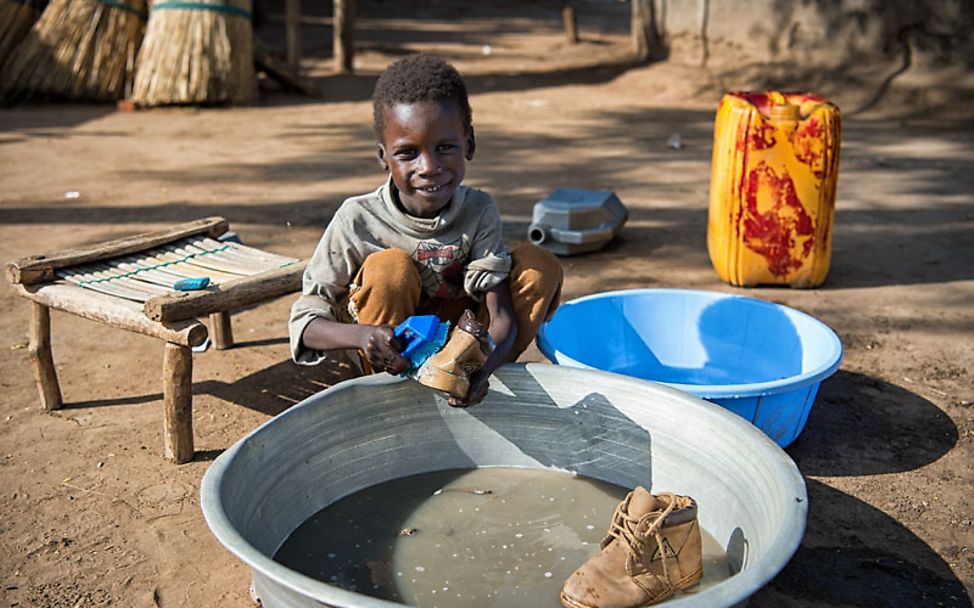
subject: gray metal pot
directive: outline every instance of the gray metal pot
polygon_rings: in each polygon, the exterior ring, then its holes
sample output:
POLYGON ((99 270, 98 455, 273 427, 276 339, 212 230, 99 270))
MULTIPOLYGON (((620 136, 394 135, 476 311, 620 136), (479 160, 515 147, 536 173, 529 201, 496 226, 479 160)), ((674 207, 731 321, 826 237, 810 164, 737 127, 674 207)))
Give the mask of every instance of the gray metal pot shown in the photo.
POLYGON ((344 382, 311 397, 261 426, 218 457, 202 479, 201 502, 205 519, 218 541, 252 568, 254 589, 265 607, 387 607, 399 605, 330 586, 289 569, 270 558, 301 522, 328 504, 364 488, 399 477, 447 469, 499 466, 560 469, 630 487, 640 484, 652 491, 668 491, 693 496, 699 502, 701 526, 725 546, 735 575, 708 589, 667 602, 670 607, 715 607, 739 605, 780 571, 800 544, 806 520, 806 494, 803 479, 791 459, 759 430, 723 408, 661 385, 614 374, 542 364, 506 365, 491 380, 491 391, 485 402, 468 409, 451 409, 441 397, 411 381, 382 374, 344 382))

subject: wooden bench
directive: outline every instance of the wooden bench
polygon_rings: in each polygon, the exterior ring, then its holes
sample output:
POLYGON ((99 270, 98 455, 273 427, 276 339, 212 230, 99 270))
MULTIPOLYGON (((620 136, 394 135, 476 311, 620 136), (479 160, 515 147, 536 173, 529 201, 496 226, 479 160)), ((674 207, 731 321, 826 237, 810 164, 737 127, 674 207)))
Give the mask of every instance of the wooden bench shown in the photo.
POLYGON ((210 336, 216 350, 233 346, 230 311, 300 290, 305 262, 220 239, 230 228, 223 217, 213 217, 182 224, 167 229, 59 252, 22 258, 7 264, 8 277, 17 294, 31 301, 29 349, 42 406, 47 410, 61 409, 62 398, 52 354, 50 335, 50 308, 57 309, 112 326, 163 340, 164 457, 176 463, 190 462, 194 453, 192 422, 192 347, 202 345, 210 336), (177 279, 208 276, 210 286, 198 291, 177 291, 172 288, 177 279), (198 318, 209 314, 210 331, 198 318))

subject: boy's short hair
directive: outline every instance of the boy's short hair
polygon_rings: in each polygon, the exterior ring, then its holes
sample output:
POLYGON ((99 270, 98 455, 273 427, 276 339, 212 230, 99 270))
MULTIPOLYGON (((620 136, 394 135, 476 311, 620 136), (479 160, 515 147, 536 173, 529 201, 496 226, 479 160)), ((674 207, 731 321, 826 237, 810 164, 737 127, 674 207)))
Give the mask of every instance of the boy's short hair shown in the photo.
POLYGON ((389 65, 377 81, 372 98, 373 104, 373 125, 377 139, 381 140, 383 128, 383 116, 385 109, 401 103, 407 104, 426 101, 447 102, 456 102, 459 108, 466 132, 469 133, 472 127, 472 114, 465 85, 458 71, 449 63, 435 56, 423 53, 406 56, 389 65))

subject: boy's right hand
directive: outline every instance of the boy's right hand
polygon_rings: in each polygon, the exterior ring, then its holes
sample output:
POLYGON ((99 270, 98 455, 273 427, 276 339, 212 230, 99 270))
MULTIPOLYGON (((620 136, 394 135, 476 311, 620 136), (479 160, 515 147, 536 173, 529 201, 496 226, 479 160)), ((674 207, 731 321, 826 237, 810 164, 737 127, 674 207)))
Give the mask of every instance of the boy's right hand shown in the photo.
POLYGON ((409 363, 400 353, 401 347, 394 334, 394 328, 389 325, 381 325, 377 326, 362 326, 366 328, 362 349, 375 372, 384 371, 395 376, 408 368, 409 363))

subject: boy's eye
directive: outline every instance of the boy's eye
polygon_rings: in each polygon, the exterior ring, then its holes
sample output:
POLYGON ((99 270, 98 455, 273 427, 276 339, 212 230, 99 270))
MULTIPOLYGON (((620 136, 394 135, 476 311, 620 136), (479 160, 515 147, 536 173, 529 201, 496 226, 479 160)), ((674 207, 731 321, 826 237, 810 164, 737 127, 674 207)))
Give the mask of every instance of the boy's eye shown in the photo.
POLYGON ((440 144, 437 149, 441 152, 448 152, 453 150, 456 146, 453 144, 440 144))
POLYGON ((407 149, 399 149, 394 152, 394 156, 401 159, 413 159, 416 155, 416 149, 405 148, 407 149))

